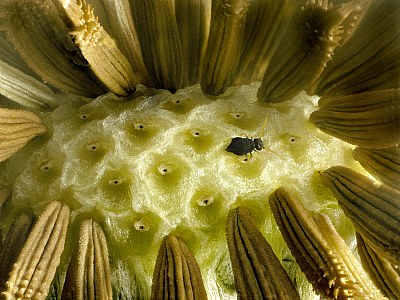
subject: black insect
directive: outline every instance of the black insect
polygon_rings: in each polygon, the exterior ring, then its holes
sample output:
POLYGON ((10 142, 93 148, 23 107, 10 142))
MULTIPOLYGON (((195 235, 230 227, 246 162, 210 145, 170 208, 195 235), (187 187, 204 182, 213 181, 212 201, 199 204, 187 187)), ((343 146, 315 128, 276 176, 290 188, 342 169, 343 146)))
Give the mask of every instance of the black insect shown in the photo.
POLYGON ((231 141, 227 148, 225 150, 236 155, 241 156, 249 154, 251 155, 253 151, 257 150, 257 151, 261 150, 265 147, 261 138, 257 138, 253 139, 240 137, 233 137, 231 141))

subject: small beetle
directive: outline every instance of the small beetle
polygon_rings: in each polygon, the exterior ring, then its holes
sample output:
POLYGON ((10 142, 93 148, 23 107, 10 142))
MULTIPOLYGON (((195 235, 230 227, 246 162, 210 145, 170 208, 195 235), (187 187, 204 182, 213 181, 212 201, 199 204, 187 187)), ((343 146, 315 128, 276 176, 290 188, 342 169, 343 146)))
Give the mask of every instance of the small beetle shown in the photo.
POLYGON ((247 155, 248 154, 252 155, 252 152, 261 150, 265 147, 261 138, 257 138, 253 139, 240 137, 233 137, 231 141, 227 148, 225 150, 239 156, 247 155))
POLYGON ((248 155, 249 153, 251 156, 253 151, 259 151, 263 149, 265 149, 274 153, 276 153, 264 147, 264 144, 261 138, 262 135, 265 129, 267 121, 267 117, 266 116, 261 129, 260 133, 260 137, 252 139, 247 137, 233 137, 230 143, 225 150, 238 156, 248 155))

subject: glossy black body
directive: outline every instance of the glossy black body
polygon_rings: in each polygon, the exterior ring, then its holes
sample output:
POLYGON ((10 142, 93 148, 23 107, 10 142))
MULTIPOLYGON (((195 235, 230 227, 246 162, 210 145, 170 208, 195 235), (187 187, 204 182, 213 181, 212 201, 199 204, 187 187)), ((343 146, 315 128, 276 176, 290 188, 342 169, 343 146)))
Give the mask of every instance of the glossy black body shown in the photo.
POLYGON ((241 156, 245 155, 250 154, 255 150, 261 150, 264 148, 262 139, 260 138, 253 139, 240 137, 236 137, 234 138, 233 138, 228 146, 225 150, 236 155, 241 156))

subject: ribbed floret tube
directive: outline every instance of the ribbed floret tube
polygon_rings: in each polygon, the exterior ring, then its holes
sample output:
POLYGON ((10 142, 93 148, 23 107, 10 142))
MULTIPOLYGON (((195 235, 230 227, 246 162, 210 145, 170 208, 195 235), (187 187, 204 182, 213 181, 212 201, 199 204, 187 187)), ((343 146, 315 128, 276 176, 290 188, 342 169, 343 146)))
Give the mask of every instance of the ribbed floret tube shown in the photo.
POLYGON ((246 0, 221 0, 216 2, 212 17, 210 31, 207 48, 204 60, 204 64, 202 72, 201 83, 202 90, 205 94, 214 95, 222 94, 234 81, 241 54, 247 12, 250 1, 246 0))
POLYGON ((62 90, 84 96, 89 97, 94 97, 103 93, 103 89, 98 84, 89 73, 89 62, 83 57, 82 53, 69 34, 70 30, 64 22, 55 5, 51 0, 4 0, 0 5, 0 10, 1 30, 5 31, 6 37, 13 45, 29 67, 43 79, 50 84, 62 90))
POLYGON ((306 210, 300 202, 296 199, 285 188, 279 188, 270 196, 269 200, 272 212, 284 239, 294 257, 307 278, 318 292, 330 298, 337 299, 385 299, 380 292, 374 285, 350 249, 334 228, 329 218, 325 215, 306 210))
POLYGON ((87 300, 91 299, 98 300, 112 300, 111 276, 107 243, 107 241, 103 231, 99 224, 91 219, 87 219, 82 222, 80 226, 79 237, 70 261, 66 276, 61 299, 87 300))
POLYGON ((137 32, 141 47, 146 68, 152 80, 157 88, 163 88, 172 91, 182 88, 183 76, 183 58, 178 29, 175 14, 175 1, 143 0, 132 0, 132 5, 137 32))
POLYGON ((309 89, 309 94, 328 95, 348 95, 370 91, 399 88, 400 68, 400 2, 396 0, 382 0, 362 1, 370 5, 363 9, 365 12, 363 16, 359 16, 359 23, 356 27, 353 34, 346 39, 342 46, 335 50, 332 60, 328 62, 326 68, 309 89))
POLYGON ((229 212, 227 223, 226 232, 228 247, 233 270, 237 294, 239 299, 249 300, 254 299, 269 299, 292 300, 301 299, 292 282, 269 244, 258 229, 252 216, 247 208, 241 207, 237 207, 229 212))
POLYGON ((400 255, 400 191, 392 189, 361 174, 351 169, 340 166, 336 166, 328 169, 321 173, 323 182, 326 186, 330 188, 344 212, 352 221, 356 229, 362 237, 375 251, 395 264, 399 263, 400 255))
POLYGON ((153 277, 151 293, 151 300, 165 300, 169 299, 184 300, 206 300, 207 296, 199 267, 193 255, 185 243, 179 238, 173 235, 169 235, 164 238, 159 250, 155 266, 153 277))
POLYGON ((6 282, 6 290, 0 294, 6 299, 45 299, 47 295, 61 257, 64 247, 67 229, 69 222, 70 211, 68 207, 59 202, 54 201, 49 204, 38 218, 29 234, 29 235, 12 269, 6 282))
POLYGON ((319 104, 321 107, 310 115, 310 120, 320 129, 324 132, 341 139, 349 143, 368 148, 381 148, 397 146, 400 142, 400 89, 391 89, 387 90, 374 91, 345 96, 327 96, 321 97, 319 104))
MULTIPOLYGON (((300 8, 292 18, 287 31, 279 46, 272 57, 264 76, 258 92, 258 99, 265 102, 280 102, 288 100, 294 97, 301 91, 305 89, 321 74, 327 63, 331 59, 335 49, 343 38, 342 34, 344 25, 347 18, 353 18, 359 14, 357 13, 361 8, 357 1, 352 1, 334 6, 329 5, 328 1, 306 1, 305 5, 300 8)), ((347 31, 351 28, 345 28, 347 31)))

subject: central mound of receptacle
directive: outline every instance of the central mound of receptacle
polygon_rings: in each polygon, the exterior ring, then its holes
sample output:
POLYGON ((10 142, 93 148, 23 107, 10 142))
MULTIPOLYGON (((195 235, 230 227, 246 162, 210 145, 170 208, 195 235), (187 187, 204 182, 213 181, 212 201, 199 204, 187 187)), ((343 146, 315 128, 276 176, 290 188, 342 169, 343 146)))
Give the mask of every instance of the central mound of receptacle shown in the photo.
MULTIPOLYGON (((114 285, 128 288, 133 284, 128 278, 139 278, 138 284, 150 281, 157 251, 163 237, 172 232, 183 238, 191 248, 205 276, 205 284, 212 290, 218 285, 228 292, 233 290, 233 279, 230 271, 224 232, 228 209, 239 204, 252 210, 263 232, 281 258, 284 244, 271 216, 267 200, 270 193, 282 185, 301 192, 305 207, 338 215, 339 211, 333 200, 317 198, 316 191, 322 188, 315 171, 323 170, 333 165, 346 164, 352 152, 348 145, 319 131, 308 120, 310 113, 316 109, 316 99, 303 93, 286 103, 269 105, 256 100, 256 86, 246 86, 231 88, 219 98, 204 96, 198 85, 171 94, 170 92, 139 87, 133 98, 122 102, 112 95, 102 96, 85 105, 72 103, 60 107, 43 118, 49 130, 47 136, 30 146, 37 148, 24 164, 15 180, 13 199, 15 206, 23 208, 31 207, 38 212, 49 201, 58 200, 69 205, 75 221, 90 217, 99 222, 105 230, 111 253, 114 285), (235 136, 251 140, 262 138, 265 149, 245 155, 238 155, 225 150, 235 136)), ((9 164, 16 164, 25 151, 11 159, 9 164)))

